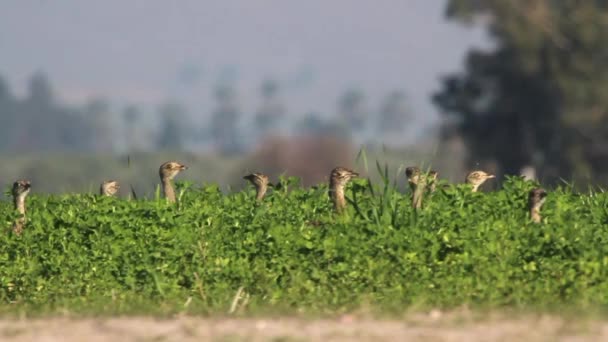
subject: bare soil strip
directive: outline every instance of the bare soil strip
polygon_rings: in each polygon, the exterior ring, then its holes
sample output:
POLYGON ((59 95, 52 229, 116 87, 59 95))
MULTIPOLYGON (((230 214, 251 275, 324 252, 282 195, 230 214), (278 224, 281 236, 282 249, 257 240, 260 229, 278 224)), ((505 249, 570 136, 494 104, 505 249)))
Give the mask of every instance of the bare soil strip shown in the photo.
POLYGON ((105 318, 59 318, 14 320, 8 319, 0 320, 0 341, 91 341, 238 341, 443 341, 608 341, 608 322, 596 320, 570 320, 550 315, 534 315, 514 318, 489 316, 475 319, 459 315, 445 315, 438 311, 423 315, 413 315, 401 320, 380 320, 347 315, 336 319, 268 318, 216 318, 182 317, 163 319, 144 317, 105 318))

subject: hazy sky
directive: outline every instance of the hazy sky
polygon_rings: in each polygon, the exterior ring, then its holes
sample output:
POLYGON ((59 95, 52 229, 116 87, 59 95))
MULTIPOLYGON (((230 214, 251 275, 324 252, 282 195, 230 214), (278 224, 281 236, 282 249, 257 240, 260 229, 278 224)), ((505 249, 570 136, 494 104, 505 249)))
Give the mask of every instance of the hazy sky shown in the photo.
POLYGON ((445 0, 215 0, 109 0, 97 1, 75 0, 3 0, 0 15, 0 74, 7 78, 17 93, 22 93, 28 77, 38 69, 47 73, 62 99, 79 104, 93 96, 103 96, 117 103, 131 102, 152 105, 171 98, 189 103, 193 113, 205 117, 213 105, 211 97, 213 86, 220 82, 233 82, 238 89, 243 110, 252 113, 259 102, 258 87, 262 80, 269 77, 277 79, 285 86, 283 97, 288 104, 290 115, 300 115, 309 111, 330 112, 336 108, 336 98, 348 87, 359 87, 367 93, 370 106, 375 108, 390 90, 401 89, 407 93, 413 111, 427 122, 435 117, 437 110, 430 104, 429 95, 439 87, 439 75, 460 69, 465 51, 473 45, 488 46, 487 39, 480 30, 472 30, 444 20, 445 0))

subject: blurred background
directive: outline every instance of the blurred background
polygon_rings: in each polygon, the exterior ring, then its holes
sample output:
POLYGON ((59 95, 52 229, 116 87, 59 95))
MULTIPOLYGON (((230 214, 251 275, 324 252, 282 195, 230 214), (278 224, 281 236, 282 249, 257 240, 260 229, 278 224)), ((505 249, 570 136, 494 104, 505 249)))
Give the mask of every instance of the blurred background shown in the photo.
POLYGON ((142 193, 151 193, 158 182, 158 166, 166 160, 177 160, 192 167, 177 178, 202 183, 217 182, 226 190, 244 187, 243 174, 256 170, 274 177, 284 173, 301 177, 305 186, 326 180, 330 169, 339 164, 365 171, 358 153, 363 148, 371 167, 376 160, 388 163, 394 174, 400 166, 430 165, 449 181, 461 182, 469 169, 478 168, 500 175, 523 173, 551 185, 567 179, 580 186, 608 185, 608 1, 478 0, 285 1, 111 0, 92 2, 79 1, 5 0, 0 15, 0 185, 4 189, 16 178, 31 178, 36 192, 96 191, 103 179, 116 179, 142 193))

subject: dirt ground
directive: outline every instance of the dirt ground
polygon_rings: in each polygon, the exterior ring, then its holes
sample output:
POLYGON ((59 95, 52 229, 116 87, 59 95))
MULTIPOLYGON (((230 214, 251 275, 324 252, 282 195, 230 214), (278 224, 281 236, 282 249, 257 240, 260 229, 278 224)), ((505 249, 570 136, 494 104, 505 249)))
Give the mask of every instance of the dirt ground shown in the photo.
POLYGON ((503 315, 486 315, 482 317, 460 314, 446 314, 439 311, 432 311, 424 314, 409 315, 400 320, 383 320, 347 315, 334 319, 307 319, 290 317, 280 318, 217 318, 179 317, 168 319, 160 319, 143 317, 107 318, 64 318, 0 320, 0 341, 91 341, 273 341, 608 341, 608 322, 589 319, 570 320, 550 315, 528 315, 510 319, 503 315))

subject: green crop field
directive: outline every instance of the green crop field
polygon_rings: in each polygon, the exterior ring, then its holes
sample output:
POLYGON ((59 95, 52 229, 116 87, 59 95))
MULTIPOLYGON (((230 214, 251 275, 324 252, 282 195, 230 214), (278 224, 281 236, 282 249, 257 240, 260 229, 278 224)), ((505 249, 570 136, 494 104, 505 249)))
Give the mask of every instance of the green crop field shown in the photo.
POLYGON ((466 185, 443 185, 424 201, 424 208, 416 213, 410 206, 410 193, 399 193, 383 169, 379 168, 384 180, 371 186, 365 178, 353 181, 347 188, 348 207, 344 215, 334 215, 325 184, 310 188, 300 187, 296 178, 282 179, 282 188, 269 193, 262 203, 255 203, 253 188, 225 195, 217 187, 178 183, 178 205, 167 204, 161 197, 131 200, 92 195, 46 195, 33 192, 28 198, 27 226, 21 236, 11 233, 11 223, 17 216, 9 202, 0 203, 0 215, 3 227, 0 237, 0 314, 19 313, 29 315, 67 311, 86 314, 165 314, 182 312, 191 314, 288 312, 295 313, 339 313, 369 307, 382 312, 395 312, 413 307, 456 307, 462 305, 486 308, 554 308, 558 307, 595 308, 608 305, 608 195, 600 190, 579 194, 567 186, 551 189, 542 211, 543 223, 531 223, 526 210, 527 193, 536 184, 509 177, 497 192, 473 193, 466 185))

